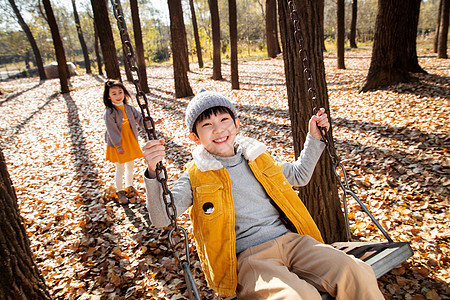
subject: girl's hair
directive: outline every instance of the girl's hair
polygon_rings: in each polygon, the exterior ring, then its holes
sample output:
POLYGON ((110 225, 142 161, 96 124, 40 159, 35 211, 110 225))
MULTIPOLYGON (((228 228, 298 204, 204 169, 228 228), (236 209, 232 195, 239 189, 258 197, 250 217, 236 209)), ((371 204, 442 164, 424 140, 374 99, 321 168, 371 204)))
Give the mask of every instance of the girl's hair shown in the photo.
POLYGON ((222 106, 214 106, 202 112, 197 118, 194 123, 193 130, 191 131, 197 135, 198 135, 196 125, 200 122, 208 118, 212 115, 214 114, 215 115, 224 113, 228 113, 231 117, 232 118, 234 123, 235 123, 236 116, 234 114, 229 108, 222 106))
POLYGON ((116 108, 113 104, 109 96, 110 89, 113 87, 118 87, 122 88, 123 91, 125 96, 123 101, 124 103, 128 103, 127 101, 132 97, 123 84, 123 83, 118 80, 112 79, 108 79, 105 83, 104 89, 103 100, 104 103, 106 107, 112 108, 116 109, 116 108))

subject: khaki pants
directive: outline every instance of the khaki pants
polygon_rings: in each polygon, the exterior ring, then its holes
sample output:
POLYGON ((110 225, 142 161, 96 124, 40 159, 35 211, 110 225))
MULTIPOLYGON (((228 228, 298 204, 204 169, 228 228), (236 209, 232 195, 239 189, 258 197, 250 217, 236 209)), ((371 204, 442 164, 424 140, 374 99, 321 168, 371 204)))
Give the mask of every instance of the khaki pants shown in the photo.
POLYGON ((280 237, 250 248, 242 252, 238 258, 238 282, 237 295, 238 299, 303 299, 307 300, 322 299, 318 291, 327 292, 338 300, 350 300, 385 299, 378 287, 377 281, 373 271, 369 265, 330 246, 318 242, 310 237, 293 233, 289 233, 280 237))

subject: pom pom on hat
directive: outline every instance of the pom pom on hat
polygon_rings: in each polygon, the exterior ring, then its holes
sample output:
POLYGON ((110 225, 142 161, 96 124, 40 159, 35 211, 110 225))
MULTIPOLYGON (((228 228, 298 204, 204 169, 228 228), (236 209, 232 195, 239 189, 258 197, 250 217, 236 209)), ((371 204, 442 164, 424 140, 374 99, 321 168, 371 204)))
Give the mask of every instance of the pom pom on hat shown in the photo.
POLYGON ((185 123, 189 131, 192 132, 196 119, 205 111, 210 108, 219 106, 228 108, 236 117, 236 111, 234 105, 225 97, 219 94, 214 92, 210 92, 202 88, 197 94, 189 103, 186 109, 185 116, 185 123))

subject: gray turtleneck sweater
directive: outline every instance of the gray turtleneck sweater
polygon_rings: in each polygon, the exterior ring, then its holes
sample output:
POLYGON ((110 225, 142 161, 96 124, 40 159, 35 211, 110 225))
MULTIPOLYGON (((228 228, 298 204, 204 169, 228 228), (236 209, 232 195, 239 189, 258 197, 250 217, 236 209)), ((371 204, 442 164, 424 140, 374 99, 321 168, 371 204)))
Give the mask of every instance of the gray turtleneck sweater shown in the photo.
MULTIPOLYGON (((248 148, 259 148, 258 153, 266 150, 264 145, 250 138, 236 139, 236 155, 229 157, 222 157, 204 153, 204 148, 197 151, 200 155, 193 154, 194 160, 209 159, 228 171, 232 185, 232 192, 235 210, 236 253, 240 253, 249 247, 257 245, 282 235, 289 231, 280 220, 278 211, 271 203, 271 199, 257 180, 250 169, 247 156, 248 148)), ((290 184, 296 186, 303 186, 308 183, 313 173, 316 164, 325 146, 322 142, 308 135, 299 158, 293 163, 282 162, 283 166, 282 171, 290 184)), ((162 197, 162 189, 156 178, 149 178, 147 171, 144 176, 146 186, 147 206, 152 224, 158 227, 163 227, 170 224, 162 197)), ((185 212, 192 205, 193 197, 188 173, 184 172, 171 189, 178 216, 185 212)), ((210 168, 211 163, 205 167, 210 168)))

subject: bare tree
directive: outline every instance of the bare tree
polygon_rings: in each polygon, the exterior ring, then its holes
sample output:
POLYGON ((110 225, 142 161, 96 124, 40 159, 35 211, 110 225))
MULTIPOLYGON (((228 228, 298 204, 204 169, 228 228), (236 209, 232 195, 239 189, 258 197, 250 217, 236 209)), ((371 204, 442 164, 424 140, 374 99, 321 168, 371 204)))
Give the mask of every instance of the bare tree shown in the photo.
POLYGON ((119 65, 115 46, 114 39, 108 14, 107 5, 107 1, 103 0, 91 0, 91 5, 93 9, 94 16, 94 20, 99 38, 105 67, 106 74, 108 78, 121 80, 119 65))
POLYGON ((90 61, 87 47, 84 39, 80 22, 76 6, 76 4, 75 0, 72 0, 72 4, 73 8, 75 22, 77 30, 78 37, 80 42, 84 58, 85 66, 87 75, 88 74, 92 74, 90 61))
POLYGON ((151 92, 149 90, 147 79, 146 64, 145 59, 143 42, 141 24, 140 20, 139 9, 137 0, 130 0, 131 11, 132 17, 134 37, 135 38, 136 56, 137 67, 139 68, 140 76, 141 80, 140 84, 143 92, 147 93, 151 92))
POLYGON ((203 68, 202 48, 201 45, 199 36, 197 20, 195 10, 194 4, 193 0, 189 0, 191 15, 192 20, 194 37, 196 46, 197 57, 198 61, 199 68, 203 68))
POLYGON ((337 0, 337 35, 336 39, 337 55, 337 68, 340 69, 345 69, 345 0, 337 0))
POLYGON ((170 20, 170 26, 173 62, 173 68, 175 84, 175 94, 177 98, 185 97, 193 95, 192 89, 189 83, 187 74, 188 70, 188 65, 186 60, 187 52, 186 43, 187 45, 185 28, 181 0, 168 0, 170 20))
POLYGON ((358 4, 357 0, 353 0, 352 5, 352 15, 350 33, 350 47, 353 48, 357 48, 356 39, 356 34, 357 16, 357 10, 358 4))
POLYGON ((239 89, 239 84, 238 61, 238 55, 237 32, 237 15, 236 0, 228 0, 229 6, 229 16, 230 38, 230 47, 231 73, 231 77, 232 89, 239 89))
POLYGON ((69 74, 68 73, 67 62, 63 45, 62 41, 54 14, 49 0, 43 0, 43 4, 45 11, 48 23, 50 28, 54 46, 57 63, 61 89, 61 93, 68 93, 69 91, 68 78, 69 74))
POLYGON ((450 0, 441 0, 443 1, 442 8, 440 24, 439 40, 438 47, 438 58, 448 58, 447 53, 447 39, 449 23, 450 0))
POLYGON ((103 75, 102 64, 102 59, 100 53, 99 44, 99 40, 97 28, 94 20, 93 19, 94 35, 94 47, 98 69, 99 75, 103 75))
POLYGON ((9 2, 18 20, 18 22, 22 29, 25 33, 30 44, 31 45, 36 62, 36 65, 38 69, 38 73, 40 77, 40 80, 44 80, 47 79, 44 69, 43 60, 36 42, 29 27, 24 20, 14 0, 9 0, 9 2))
POLYGON ((222 80, 221 67, 221 52, 220 29, 220 21, 219 17, 218 4, 217 0, 208 0, 210 10, 211 20, 212 33, 213 49, 213 74, 212 78, 215 80, 222 80))
POLYGON ((277 15, 276 0, 266 0, 266 14, 265 18, 266 32, 266 39, 268 56, 274 58, 278 55, 281 51, 278 40, 277 19, 277 15))
POLYGON ((439 37, 440 27, 441 19, 442 9, 444 2, 444 0, 440 0, 439 5, 438 12, 437 21, 433 46, 433 49, 434 53, 438 53, 439 37))
MULTIPOLYGON (((290 13, 287 1, 279 1, 279 17, 288 99, 295 155, 298 156, 308 132, 308 123, 311 116, 312 104, 308 96, 308 87, 303 70, 302 62, 298 54, 299 47, 294 37, 292 22, 289 17, 290 13)), ((299 194, 318 226, 326 242, 342 241, 346 239, 345 221, 343 215, 337 190, 336 179, 332 167, 331 158, 327 155, 322 155, 309 184, 299 190, 299 194)), ((312 1, 304 0, 296 0, 295 4, 298 9, 300 27, 304 37, 304 46, 308 51, 309 55, 308 59, 317 92, 318 105, 325 108, 329 113, 329 106, 327 88, 325 78, 325 69, 323 57, 323 29, 320 22, 323 4, 323 0, 312 1)))
POLYGON ((17 202, 17 197, 10 178, 2 151, 0 149, 0 250, 0 255, 2 258, 0 261, 0 299, 51 299, 45 282, 36 265, 30 248, 30 244, 23 220, 19 212, 19 208, 17 202))
POLYGON ((367 77, 360 90, 361 91, 366 91, 383 86, 400 82, 409 82, 411 79, 409 72, 420 72, 420 67, 418 64, 416 48, 416 40, 418 20, 418 14, 420 10, 420 0, 403 1, 401 0, 379 0, 375 28, 374 40, 370 67, 367 77))

